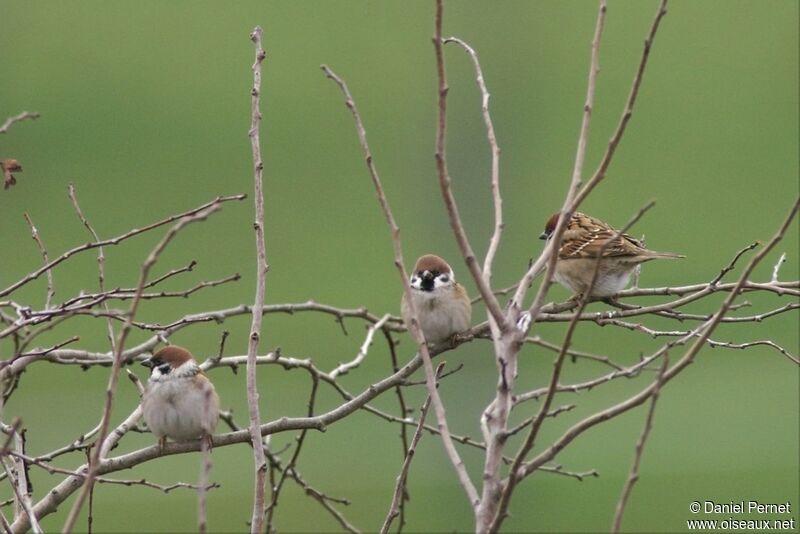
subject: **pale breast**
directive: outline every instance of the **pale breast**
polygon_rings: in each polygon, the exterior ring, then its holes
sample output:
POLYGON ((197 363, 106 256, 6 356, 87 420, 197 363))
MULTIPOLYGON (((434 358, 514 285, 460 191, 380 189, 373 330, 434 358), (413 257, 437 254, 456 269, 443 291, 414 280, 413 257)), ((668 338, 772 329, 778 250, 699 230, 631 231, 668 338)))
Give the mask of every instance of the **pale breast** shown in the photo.
MULTIPOLYGON (((456 289, 451 289, 442 295, 435 292, 413 292, 412 296, 423 333, 428 343, 436 344, 448 339, 454 334, 468 329, 470 325, 471 313, 470 306, 463 301, 456 299, 453 293, 456 289)), ((407 325, 410 321, 410 312, 403 301, 402 312, 407 325)))
POLYGON ((218 419, 219 401, 217 395, 213 391, 208 398, 200 388, 191 387, 189 383, 194 378, 183 378, 149 384, 142 403, 143 415, 146 422, 152 433, 160 438, 165 436, 175 441, 186 441, 199 438, 202 434, 213 432, 218 419), (207 401, 208 407, 204 406, 207 401))

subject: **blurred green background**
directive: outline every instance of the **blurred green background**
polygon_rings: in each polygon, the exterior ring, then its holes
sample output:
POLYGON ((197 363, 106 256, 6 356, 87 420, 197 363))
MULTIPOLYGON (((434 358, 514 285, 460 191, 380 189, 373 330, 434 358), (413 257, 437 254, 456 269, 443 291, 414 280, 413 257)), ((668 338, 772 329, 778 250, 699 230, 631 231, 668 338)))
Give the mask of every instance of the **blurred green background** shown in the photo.
MULTIPOLYGON (((438 191, 433 160, 436 92, 431 2, 3 2, 0 6, 0 120, 24 110, 41 112, 41 119, 16 125, 0 139, 0 157, 18 158, 24 167, 17 186, 0 194, 0 286, 6 287, 42 262, 22 215, 29 212, 53 257, 88 239, 67 198, 67 183, 75 183, 83 209, 102 237, 110 237, 222 195, 252 191, 248 130, 253 49, 248 34, 256 24, 263 25, 265 50, 262 141, 266 170, 266 233, 269 261, 267 303, 317 301, 343 307, 367 306, 374 314, 398 313, 400 291, 389 236, 363 163, 351 118, 337 89, 318 69, 325 62, 347 80, 365 121, 373 153, 403 236, 406 263, 429 251, 451 259, 458 277, 475 293, 451 234, 438 191)), ((657 38, 634 116, 605 182, 583 205, 584 210, 619 226, 653 197, 659 203, 634 229, 652 248, 687 254, 687 260, 646 266, 642 286, 708 282, 745 244, 770 238, 798 193, 798 2, 672 1, 657 38)), ((705 348, 691 367, 665 388, 623 527, 631 531, 684 531, 688 513, 690 500, 790 502, 798 515, 798 368, 776 351, 762 346, 744 351, 705 348)), ((581 115, 597 3, 590 1, 448 2, 444 33, 466 39, 480 53, 500 147, 506 228, 493 279, 499 288, 515 282, 539 250, 542 222, 560 206, 570 176, 581 115)), ((515 496, 507 531, 607 531, 645 415, 640 408, 586 433, 556 458, 569 471, 599 470, 600 477, 579 481, 542 472, 526 481, 515 496)), ((397 427, 361 411, 321 433, 310 433, 298 468, 317 489, 352 500, 344 515, 365 531, 380 528, 402 458, 397 427)), ((154 276, 197 260, 195 270, 167 284, 173 290, 240 272, 242 281, 201 292, 189 299, 144 303, 139 318, 166 323, 186 314, 252 302, 255 268, 252 197, 184 231, 159 259, 154 276)), ((23 417, 31 455, 49 451, 92 427, 100 414, 108 371, 41 364, 29 367, 2 418, 23 417)), ((462 50, 448 46, 450 168, 467 231, 482 257, 491 229, 488 149, 471 65, 462 50)), ((587 165, 592 173, 619 118, 656 1, 610 1, 587 165)), ((425 436, 410 471, 409 531, 470 531, 473 517, 437 437, 425 436)), ((196 494, 182 489, 165 496, 153 490, 102 485, 95 492, 96 531, 189 531, 195 529, 196 494)), ((347 321, 348 337, 330 317, 302 314, 264 318, 262 353, 279 346, 287 356, 310 357, 326 371, 356 354, 364 334, 361 321, 347 321)), ((453 432, 479 437, 479 414, 494 394, 496 375, 490 344, 481 340, 446 355, 448 367, 465 366, 441 385, 453 432)), ((247 445, 215 449, 209 512, 211 530, 243 531, 251 507, 252 457, 247 445)), ((259 368, 262 418, 304 415, 309 382, 303 372, 259 368)), ((578 331, 574 345, 630 364, 662 344, 639 333, 585 324, 578 331)), ((643 388, 650 376, 555 399, 557 404, 578 403, 576 410, 546 422, 539 448, 580 419, 643 388)), ((203 358, 216 353, 222 330, 231 330, 227 354, 245 354, 249 317, 184 329, 171 339, 203 358)), ((289 481, 276 515, 280 531, 335 531, 339 525, 289 481)), ((769 338, 798 354, 797 313, 718 330, 714 339, 738 342, 769 338)), ((108 286, 134 286, 141 263, 162 231, 107 249, 108 286)), ((96 287, 96 256, 78 255, 55 270, 56 302, 96 287)), ((197 480, 198 455, 160 459, 117 475, 165 483, 197 480)), ((43 346, 80 334, 82 349, 108 350, 104 320, 73 319, 39 339, 43 346)), ((354 393, 390 372, 388 352, 380 339, 361 368, 341 380, 354 393)), ((547 383, 553 354, 528 346, 521 355, 520 392, 547 383)), ((246 422, 244 375, 220 369, 211 373, 225 405, 246 422)), ((798 223, 753 276, 765 281, 781 251, 788 252, 781 278, 798 280, 798 223)), ((112 422, 120 422, 138 402, 135 390, 122 380, 112 422)), ((747 295, 753 306, 734 313, 748 315, 787 304, 789 297, 747 295)), ((566 366, 564 384, 606 371, 589 361, 566 366)), ((46 285, 41 279, 14 295, 37 309, 43 305, 46 285)), ((36 500, 61 479, 34 469, 36 500)), ((482 456, 473 449, 461 449, 474 480, 480 481, 482 456)), ((43 522, 45 530, 59 530, 73 499, 43 522)), ((126 436, 119 453, 152 443, 150 434, 126 436)), ((692 325, 645 318, 650 328, 685 329, 692 325)), ((564 327, 546 324, 538 333, 559 343, 564 327)), ((319 409, 336 406, 336 393, 322 386, 319 409)), ((717 296, 687 309, 707 313, 722 300, 717 296)), ((396 413, 396 398, 387 393, 374 404, 396 413)), ((404 361, 412 356, 412 342, 403 334, 400 354, 404 361)), ((293 433, 273 437, 276 449, 293 442, 293 433)), ((81 454, 61 458, 59 466, 77 467, 81 454)), ((425 392, 417 386, 408 395, 418 408, 425 392)), ((518 420, 537 410, 531 403, 519 409, 518 420)), ((569 293, 558 286, 550 297, 563 300, 569 293)), ((133 332, 129 344, 143 341, 148 333, 133 332)), ((12 348, 0 343, 2 358, 12 348)))

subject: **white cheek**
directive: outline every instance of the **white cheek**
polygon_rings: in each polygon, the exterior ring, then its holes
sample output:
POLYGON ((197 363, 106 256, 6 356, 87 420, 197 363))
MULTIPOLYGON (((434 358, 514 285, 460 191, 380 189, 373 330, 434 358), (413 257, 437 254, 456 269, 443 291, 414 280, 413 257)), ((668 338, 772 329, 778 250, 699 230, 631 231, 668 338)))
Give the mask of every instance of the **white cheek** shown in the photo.
POLYGON ((420 285, 421 283, 420 278, 416 276, 412 276, 410 280, 410 284, 412 288, 416 289, 420 289, 420 285))
POLYGON ((455 283, 451 274, 444 280, 440 277, 435 278, 434 283, 434 288, 446 288, 450 287, 455 283))

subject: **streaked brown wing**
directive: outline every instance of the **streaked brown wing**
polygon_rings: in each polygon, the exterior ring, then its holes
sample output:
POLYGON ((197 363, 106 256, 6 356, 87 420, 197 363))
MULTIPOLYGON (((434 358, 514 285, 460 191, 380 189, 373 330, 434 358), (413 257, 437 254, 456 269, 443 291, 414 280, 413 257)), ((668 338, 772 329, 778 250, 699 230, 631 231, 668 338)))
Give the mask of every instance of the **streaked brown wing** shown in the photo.
POLYGON ((558 254, 561 259, 591 258, 604 257, 615 257, 636 256, 644 250, 637 240, 626 234, 616 235, 617 231, 598 220, 584 215, 572 219, 564 236, 562 246, 558 254))

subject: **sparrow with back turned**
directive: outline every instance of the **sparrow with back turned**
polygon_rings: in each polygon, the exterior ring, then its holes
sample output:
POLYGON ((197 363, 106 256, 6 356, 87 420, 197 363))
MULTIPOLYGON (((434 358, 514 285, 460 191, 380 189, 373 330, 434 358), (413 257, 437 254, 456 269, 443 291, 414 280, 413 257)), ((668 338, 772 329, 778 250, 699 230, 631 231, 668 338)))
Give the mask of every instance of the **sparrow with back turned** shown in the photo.
MULTIPOLYGON (((555 280, 580 295, 586 293, 591 284, 597 262, 599 257, 599 268, 597 277, 589 295, 593 297, 606 297, 614 295, 626 287, 630 277, 638 265, 651 260, 685 258, 683 255, 649 250, 639 241, 626 234, 618 234, 612 227, 600 220, 576 211, 567 223, 562 239, 554 274, 555 280)), ((561 214, 555 213, 550 217, 539 239, 550 240, 561 214)))
POLYGON ((143 417, 149 429, 159 440, 159 445, 163 447, 167 438, 177 442, 189 441, 200 438, 206 439, 210 449, 212 434, 217 424, 219 413, 219 398, 213 385, 188 350, 175 346, 167 346, 141 363, 152 370, 144 393, 142 403, 143 417))
MULTIPOLYGON (((410 277, 411 297, 418 317, 419 323, 428 344, 437 344, 450 338, 455 334, 469 329, 471 317, 471 303, 465 289, 455 281, 452 269, 445 260, 435 255, 424 255, 419 258, 410 277)), ((404 294, 401 301, 402 316, 407 326, 410 325, 411 315, 408 303, 404 294)))

